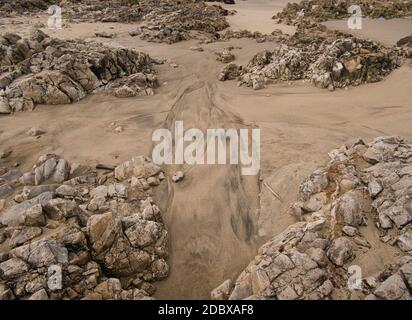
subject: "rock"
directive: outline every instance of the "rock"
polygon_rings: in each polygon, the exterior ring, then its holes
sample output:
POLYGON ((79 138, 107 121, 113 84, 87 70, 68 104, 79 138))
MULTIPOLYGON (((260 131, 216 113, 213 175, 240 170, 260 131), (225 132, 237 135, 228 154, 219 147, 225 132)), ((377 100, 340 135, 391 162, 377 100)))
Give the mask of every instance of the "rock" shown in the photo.
POLYGON ((38 227, 28 227, 20 230, 18 229, 14 231, 10 239, 10 245, 11 247, 15 247, 23 244, 29 241, 42 234, 42 229, 38 227))
POLYGON ((47 293, 45 289, 41 289, 33 294, 27 299, 30 300, 49 300, 48 294, 47 293))
MULTIPOLYGON (((136 92, 128 86, 127 85, 123 85, 115 90, 114 93, 115 96, 121 98, 125 98, 132 97, 136 96, 136 92)), ((116 133, 120 131, 115 129, 116 133)), ((122 131, 121 129, 120 133, 122 131)), ((120 127, 115 127, 118 128, 120 127)))
POLYGON ((12 207, 4 212, 0 216, 0 222, 5 225, 9 226, 26 225, 31 225, 33 226, 42 225, 45 221, 42 210, 42 205, 44 205, 53 198, 53 193, 49 192, 45 192, 34 198, 23 202, 12 207))
POLYGON ((120 229, 119 223, 115 221, 113 216, 111 212, 107 212, 107 213, 99 215, 94 215, 89 218, 87 224, 87 232, 94 251, 98 254, 109 248, 113 243, 116 236, 120 229))
POLYGON ((400 271, 403 278, 407 281, 408 286, 411 287, 412 283, 412 263, 410 262, 405 264, 400 268, 400 271))
POLYGON ((362 210, 362 206, 360 196, 356 191, 351 190, 347 192, 341 197, 339 202, 337 211, 342 215, 344 221, 347 225, 356 227, 364 224, 364 216, 362 210))
POLYGON ((22 195, 24 199, 29 200, 34 198, 46 192, 49 192, 54 193, 59 186, 60 185, 54 184, 50 184, 52 185, 46 185, 30 186, 26 186, 23 188, 22 195))
POLYGON ((141 220, 136 220, 134 224, 125 230, 125 234, 132 245, 137 248, 142 248, 152 244, 158 240, 161 237, 163 229, 159 223, 153 221, 141 220))
POLYGON ((400 249, 405 252, 412 252, 412 230, 410 230, 406 232, 398 237, 396 241, 397 244, 400 249))
POLYGON ((177 171, 172 177, 172 181, 176 183, 184 179, 184 173, 181 171, 177 171))
POLYGON ((57 196, 66 197, 74 197, 76 194, 76 190, 74 187, 67 185, 61 185, 55 190, 57 196))
POLYGON ((231 280, 229 279, 227 279, 220 285, 211 291, 211 299, 214 300, 226 300, 228 299, 233 288, 233 284, 231 280))
POLYGON ((369 183, 368 187, 369 193, 370 194, 372 198, 376 197, 383 189, 381 185, 378 180, 374 179, 369 183))
POLYGON ((400 46, 404 46, 406 45, 410 47, 412 46, 412 35, 408 36, 402 38, 398 41, 396 45, 400 47, 400 46))
POLYGON ((189 48, 191 49, 189 50, 194 51, 202 52, 205 50, 201 47, 193 46, 189 48))
MULTIPOLYGON (((0 78, 0 89, 4 89, 4 95, 0 101, 1 113, 8 113, 17 111, 32 110, 38 104, 67 104, 81 100, 88 94, 100 87, 112 92, 116 88, 129 83, 135 91, 145 95, 153 94, 152 88, 158 84, 156 78, 153 74, 152 65, 154 61, 147 55, 138 51, 121 48, 109 48, 97 43, 80 41, 68 41, 50 38, 45 34, 38 30, 33 33, 32 39, 21 39, 14 43, 7 42, 4 46, 6 50, 5 57, 9 72, 0 78), (25 61, 24 69, 18 65, 25 61), (144 81, 141 80, 143 75, 144 81)), ((44 132, 38 128, 32 128, 28 134, 38 136, 44 132)), ((107 33, 97 33, 102 36, 111 36, 107 33)))
POLYGON ((0 283, 0 300, 13 300, 15 298, 11 289, 9 288, 4 284, 0 283))
POLYGON ((354 227, 350 226, 345 226, 342 228, 342 232, 346 235, 352 237, 356 236, 358 233, 358 229, 354 227))
POLYGON ((233 53, 231 52, 232 48, 226 48, 221 52, 217 52, 216 55, 216 60, 220 61, 226 64, 231 62, 235 60, 235 57, 233 53))
POLYGON ((13 169, 6 172, 6 173, 0 176, 0 182, 1 180, 6 181, 11 181, 19 179, 22 175, 21 171, 18 169, 13 169))
POLYGON ((113 33, 101 32, 96 32, 95 35, 96 37, 109 38, 113 38, 117 35, 113 33))
POLYGON ((151 270, 155 279, 157 280, 161 280, 166 278, 169 274, 169 266, 167 262, 163 259, 158 259, 151 263, 151 270))
POLYGON ((40 267, 49 266, 53 264, 66 264, 68 261, 68 252, 66 248, 58 244, 55 239, 44 239, 38 240, 11 250, 9 254, 12 257, 17 257, 38 268, 40 267))
POLYGON ((52 199, 45 203, 43 207, 44 211, 50 219, 57 220, 67 219, 71 217, 79 215, 80 210, 76 202, 71 200, 56 198, 57 199, 52 199))
POLYGON ((233 80, 237 78, 241 75, 242 70, 242 66, 238 66, 237 64, 231 63, 227 65, 219 72, 218 79, 220 81, 233 80))
POLYGON ((6 183, 7 184, 0 185, 0 196, 1 198, 5 198, 11 194, 13 193, 14 189, 11 185, 6 183))
POLYGON ((108 187, 108 195, 111 197, 127 198, 127 189, 125 185, 121 183, 113 183, 115 184, 110 184, 108 187))
POLYGON ((353 255, 353 246, 351 242, 351 241, 344 237, 340 237, 340 238, 335 239, 332 243, 327 253, 328 258, 337 266, 343 266, 353 255))
POLYGON ((1 97, 0 98, 0 114, 9 114, 11 113, 11 109, 9 105, 7 100, 5 98, 1 97))
POLYGON ((97 293, 101 295, 102 299, 106 300, 113 299, 120 299, 120 294, 122 291, 121 283, 120 283, 119 279, 113 278, 109 278, 109 279, 101 283, 93 290, 97 293))
POLYGON ((27 272, 29 269, 28 265, 23 261, 20 259, 16 258, 12 258, 4 262, 0 263, 0 274, 4 279, 13 278, 21 275, 27 272))
POLYGON ((63 159, 59 159, 56 165, 55 170, 53 176, 53 181, 58 183, 62 183, 68 179, 70 172, 70 167, 69 163, 65 160, 63 159))
POLYGON ((31 136, 36 137, 42 135, 46 133, 43 129, 37 127, 33 127, 27 131, 27 134, 31 136))
POLYGON ((374 295, 381 299, 386 300, 403 300, 412 298, 409 293, 407 288, 402 278, 399 274, 394 274, 387 279, 375 290, 374 295))
POLYGON ((12 152, 12 149, 11 148, 7 148, 7 149, 0 150, 0 159, 4 159, 8 157, 9 157, 12 152))

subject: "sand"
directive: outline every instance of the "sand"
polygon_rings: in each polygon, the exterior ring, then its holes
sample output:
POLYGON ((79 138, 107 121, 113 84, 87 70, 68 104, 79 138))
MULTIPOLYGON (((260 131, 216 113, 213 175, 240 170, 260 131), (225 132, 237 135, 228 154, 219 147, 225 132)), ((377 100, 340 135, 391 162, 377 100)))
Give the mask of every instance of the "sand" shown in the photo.
MULTIPOLYGON (((129 36, 127 32, 136 26, 123 24, 79 23, 57 32, 44 30, 54 37, 91 39, 115 46, 125 46, 145 51, 153 56, 169 58, 180 67, 174 68, 167 64, 156 67, 161 85, 153 97, 118 99, 103 93, 94 94, 75 104, 54 106, 39 105, 33 112, 24 112, 0 117, 0 147, 13 147, 13 152, 6 164, 21 163, 22 169, 28 169, 40 154, 54 152, 73 162, 118 164, 135 155, 143 154, 150 155, 152 147, 151 134, 157 128, 170 128, 176 120, 183 120, 186 128, 236 128, 257 127, 261 128, 261 179, 280 195, 280 200, 273 196, 256 176, 247 178, 240 175, 240 167, 227 165, 213 166, 166 166, 165 171, 172 174, 177 170, 184 170, 187 177, 179 184, 164 184, 156 196, 160 200, 165 221, 170 234, 170 253, 171 275, 157 285, 156 299, 191 299, 209 298, 210 290, 228 278, 234 279, 253 257, 262 243, 295 221, 286 211, 295 198, 298 186, 302 178, 327 161, 327 152, 357 137, 367 140, 380 135, 401 135, 412 141, 412 67, 407 63, 381 82, 333 92, 316 88, 304 82, 274 84, 263 90, 254 91, 250 88, 237 87, 236 82, 219 82, 216 77, 223 64, 215 60, 214 51, 230 45, 242 48, 234 50, 238 63, 246 63, 257 51, 272 48, 274 43, 257 43, 249 38, 205 45, 203 53, 189 50, 197 41, 182 42, 172 45, 150 43, 129 36), (32 126, 42 127, 47 133, 38 140, 24 134, 32 126), (95 30, 118 33, 115 39, 98 39, 93 37, 95 30), (123 125, 124 131, 118 134, 113 130, 116 125, 123 125)), ((271 10, 282 5, 287 1, 250 0, 236 5, 243 18, 231 18, 232 27, 242 29, 255 27, 262 32, 272 30, 271 10), (265 2, 266 10, 257 10, 265 2)), ((3 25, 0 32, 13 29, 23 34, 36 22, 22 18, 24 25, 3 25)), ((394 33, 393 39, 402 33, 403 29, 394 33)), ((375 28, 387 29, 381 24, 375 28)))

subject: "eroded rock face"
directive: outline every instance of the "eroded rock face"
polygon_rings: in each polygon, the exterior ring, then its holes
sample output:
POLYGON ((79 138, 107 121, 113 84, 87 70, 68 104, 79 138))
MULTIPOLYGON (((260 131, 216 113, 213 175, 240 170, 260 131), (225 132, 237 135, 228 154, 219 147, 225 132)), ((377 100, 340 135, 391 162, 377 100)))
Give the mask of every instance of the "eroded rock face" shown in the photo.
POLYGON ((331 160, 325 167, 317 170, 302 183, 299 189, 298 202, 292 205, 293 214, 301 220, 288 228, 265 244, 259 249, 258 254, 242 272, 236 280, 232 290, 228 280, 212 292, 212 299, 385 299, 412 299, 410 288, 412 272, 412 238, 411 203, 410 198, 412 190, 412 145, 399 137, 394 136, 377 138, 367 145, 361 140, 334 150, 329 153, 331 160), (352 287, 349 268, 353 266, 362 268, 362 259, 357 259, 383 246, 387 246, 388 252, 394 252, 394 256, 389 263, 382 262, 381 271, 373 275, 363 274, 356 287, 352 287))
POLYGON ((0 210, 0 238, 2 247, 0 253, 0 299, 29 299, 34 300, 57 299, 147 299, 156 291, 152 283, 168 276, 169 271, 167 242, 168 236, 163 223, 160 211, 150 196, 152 188, 160 184, 165 177, 161 169, 145 157, 136 157, 116 167, 115 172, 100 173, 87 166, 78 167, 53 154, 42 155, 30 171, 23 174, 7 174, 15 186, 0 210), (48 281, 56 268, 62 271, 63 282, 60 288, 51 287, 48 281), (13 199, 18 199, 19 203, 14 203, 13 199))
POLYGON ((104 88, 120 97, 125 96, 116 92, 126 86, 131 93, 127 96, 146 95, 152 95, 159 84, 152 68, 154 61, 147 54, 133 50, 120 48, 113 49, 105 47, 100 44, 77 41, 65 41, 51 38, 39 30, 35 30, 29 39, 23 39, 19 36, 14 34, 3 34, 0 38, 0 89, 1 94, 0 107, 0 113, 7 113, 24 110, 31 110, 38 104, 66 104, 78 101, 97 89, 104 88))

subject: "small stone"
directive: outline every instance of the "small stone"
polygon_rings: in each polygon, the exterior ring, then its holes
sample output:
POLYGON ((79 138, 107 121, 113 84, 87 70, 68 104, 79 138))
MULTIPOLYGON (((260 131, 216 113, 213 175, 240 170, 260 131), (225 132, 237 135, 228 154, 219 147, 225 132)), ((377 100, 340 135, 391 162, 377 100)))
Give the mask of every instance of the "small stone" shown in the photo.
POLYGON ((176 183, 182 180, 183 180, 184 176, 184 173, 181 171, 177 171, 172 177, 172 181, 176 183))
POLYGON ((345 226, 342 228, 342 232, 346 235, 352 237, 356 236, 358 233, 358 229, 354 227, 350 226, 345 226))
POLYGON ((27 134, 31 136, 36 137, 42 135, 46 133, 43 129, 37 127, 33 127, 27 131, 27 134))
POLYGON ((202 52, 205 50, 201 47, 193 46, 189 48, 191 49, 189 50, 194 51, 202 52))

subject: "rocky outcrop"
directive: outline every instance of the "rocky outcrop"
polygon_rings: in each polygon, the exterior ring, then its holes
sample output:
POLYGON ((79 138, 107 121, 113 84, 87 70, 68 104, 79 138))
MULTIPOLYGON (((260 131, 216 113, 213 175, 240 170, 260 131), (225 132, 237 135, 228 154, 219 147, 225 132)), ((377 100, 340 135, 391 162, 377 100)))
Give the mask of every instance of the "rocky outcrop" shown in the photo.
POLYGON ((113 92, 118 96, 129 96, 153 94, 153 89, 159 84, 152 68, 154 61, 147 54, 133 50, 120 48, 112 49, 96 43, 89 43, 78 41, 65 41, 51 38, 41 31, 36 29, 29 39, 24 39, 17 35, 8 33, 0 36, 0 113, 7 113, 24 110, 31 110, 38 104, 66 104, 78 101, 90 93, 102 88, 113 92), (122 92, 130 92, 126 95, 122 92))
POLYGON ((291 206, 291 213, 300 220, 262 246, 254 259, 241 273, 232 287, 230 280, 226 281, 212 292, 212 299, 398 299, 412 299, 411 285, 412 279, 412 212, 410 199, 412 182, 412 146, 401 137, 378 137, 367 146, 361 139, 348 146, 344 146, 329 153, 331 160, 325 167, 317 170, 301 184, 297 202, 291 206), (361 271, 366 259, 356 259, 360 256, 372 257, 376 248, 384 246, 388 252, 394 252, 393 258, 386 263, 381 260, 381 271, 373 274, 360 274, 358 279, 353 280, 350 269, 357 266, 361 271))
POLYGON ((382 18, 388 19, 408 16, 412 16, 412 1, 396 0, 342 0, 337 3, 333 0, 305 0, 293 3, 288 3, 284 9, 273 17, 275 19, 282 23, 297 25, 310 22, 320 22, 335 19, 342 19, 350 16, 352 14, 347 11, 353 4, 361 7, 363 17, 382 18))
POLYGON ((82 1, 82 4, 69 5, 65 10, 65 14, 75 21, 127 22, 133 22, 138 21, 143 24, 136 30, 131 32, 131 36, 140 36, 142 39, 153 42, 164 42, 169 44, 198 37, 198 32, 211 36, 219 36, 215 34, 229 26, 225 18, 230 12, 217 5, 206 5, 203 1, 191 0, 172 1, 168 0, 147 0, 133 2, 128 4, 123 1, 82 1))
POLYGON ((39 157, 32 170, 23 174, 9 174, 9 183, 13 192, 5 198, 4 208, 0 208, 0 299, 147 299, 156 291, 153 282, 166 278, 169 272, 167 243, 168 235, 163 223, 161 212, 150 196, 154 187, 160 184, 165 177, 161 169, 144 157, 136 157, 116 167, 114 171, 99 172, 89 167, 73 164, 53 154, 39 157))
POLYGON ((380 81, 401 64, 401 55, 397 49, 388 49, 374 42, 336 34, 330 38, 322 38, 315 36, 307 39, 307 30, 288 39, 287 44, 282 45, 271 51, 265 51, 257 53, 243 70, 240 79, 240 84, 257 89, 263 88, 269 83, 275 81, 291 81, 303 79, 310 80, 315 86, 332 90, 336 88, 343 88, 349 86, 356 86, 364 83, 380 81), (334 36, 335 40, 331 40, 334 36))

